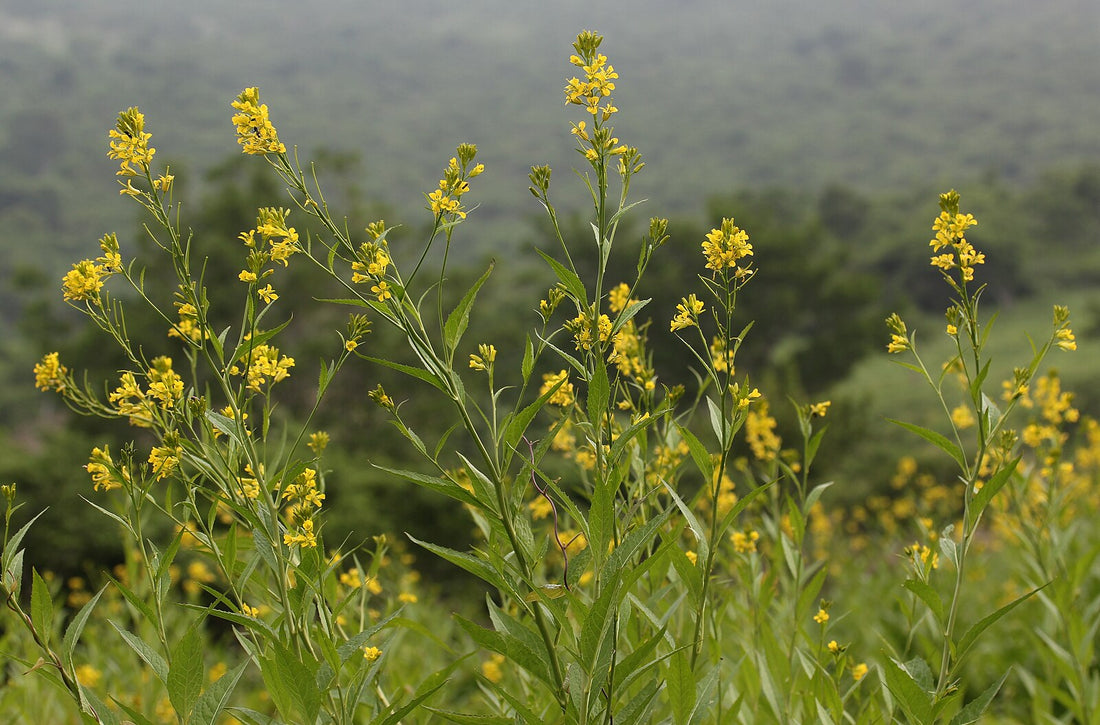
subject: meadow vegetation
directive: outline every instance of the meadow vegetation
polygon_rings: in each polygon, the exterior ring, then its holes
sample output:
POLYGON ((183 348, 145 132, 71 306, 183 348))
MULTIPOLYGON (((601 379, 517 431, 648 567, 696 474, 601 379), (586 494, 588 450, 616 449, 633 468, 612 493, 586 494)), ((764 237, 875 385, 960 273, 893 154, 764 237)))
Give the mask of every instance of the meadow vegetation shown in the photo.
MULTIPOLYGON (((144 209, 146 242, 106 234, 62 279, 63 298, 92 323, 101 360, 80 371, 43 336, 34 384, 86 418, 79 434, 97 437, 80 455, 87 503, 119 560, 102 571, 52 573, 34 551, 66 534, 44 526, 15 483, 2 486, 6 508, 0 586, 7 607, 1 644, 10 661, 0 699, 5 712, 92 723, 399 723, 845 723, 1094 722, 1100 713, 1096 658, 1100 537, 1088 516, 1100 503, 1100 423, 1081 412, 1047 358, 1077 350, 1068 307, 1054 303, 1030 338, 993 321, 988 298, 1019 296, 1036 277, 974 241, 980 222, 955 190, 940 194, 930 242, 921 222, 904 257, 923 274, 863 260, 855 273, 830 229, 855 229, 860 201, 837 190, 810 221, 769 215, 747 195, 689 239, 659 215, 643 221, 630 187, 646 165, 641 151, 615 131, 619 77, 594 32, 577 36, 565 87, 579 183, 591 205, 583 220, 556 207, 560 171, 532 166, 528 190, 545 214, 537 260, 503 276, 495 259, 473 272, 452 263, 487 169, 475 144, 459 144, 424 197, 425 235, 376 219, 360 225, 336 210, 341 169, 303 162, 254 87, 231 102, 240 150, 265 174, 249 186, 266 196, 234 243, 194 235, 174 194, 183 180, 158 159, 151 122, 135 106, 120 113, 108 141, 123 195, 144 209), (851 430, 826 430, 839 408, 822 394, 872 345, 887 349, 932 404, 873 423, 906 433, 908 454, 887 463, 888 489, 854 489, 819 475, 819 453, 841 462, 856 445, 851 430), (920 283, 905 314, 878 314, 871 305, 880 288, 920 283), (992 341, 1015 334, 1029 343, 1004 352, 992 341), (478 317, 510 318, 488 328, 478 317)), ((227 177, 254 172, 227 164, 227 177)))

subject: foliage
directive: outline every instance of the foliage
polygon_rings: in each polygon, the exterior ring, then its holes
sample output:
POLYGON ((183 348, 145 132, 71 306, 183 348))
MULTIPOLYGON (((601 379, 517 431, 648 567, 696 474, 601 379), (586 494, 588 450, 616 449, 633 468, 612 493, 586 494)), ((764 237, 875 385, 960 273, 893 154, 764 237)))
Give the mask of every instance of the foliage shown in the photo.
MULTIPOLYGON (((136 427, 132 443, 94 446, 86 463, 96 508, 123 535, 124 563, 95 595, 69 582, 70 617, 58 605, 60 586, 34 568, 24 576, 24 540, 35 519, 15 529, 16 486, 3 486, 6 508, 0 583, 19 660, 69 696, 84 722, 215 722, 225 714, 244 722, 390 723, 430 716, 457 723, 974 722, 989 708, 1010 673, 995 671, 991 683, 965 680, 968 659, 994 624, 1036 596, 1057 609, 1096 596, 1091 560, 1064 544, 1063 531, 1073 531, 1082 488, 1060 459, 1071 404, 1039 369, 1048 351, 1077 349, 1066 307, 1055 306, 1051 331, 1008 382, 1002 407, 990 396, 989 324, 979 316, 983 255, 966 236, 976 219, 960 211, 957 192, 941 195, 931 259, 954 295, 945 317, 955 352, 941 369, 926 367, 907 323, 891 314, 889 352, 909 352, 946 416, 950 435, 907 421, 898 425, 941 450, 957 469, 957 482, 944 487, 943 528, 924 524, 941 551, 919 543, 906 549, 899 630, 881 600, 867 612, 884 622, 882 658, 834 638, 845 608, 835 597, 864 583, 826 550, 830 485, 814 469, 831 403, 794 403, 798 442, 785 449, 769 399, 736 364, 755 334, 741 304, 759 282, 760 242, 727 216, 700 240, 703 267, 672 309, 656 310, 646 291, 669 238, 667 219, 652 217, 626 265, 619 263, 632 183, 645 165, 639 150, 616 137, 618 73, 600 50, 603 37, 584 30, 569 61, 579 70, 564 86, 592 218, 584 236, 565 233, 551 194, 551 167, 532 167, 530 192, 547 213, 555 251, 538 251, 555 280, 531 312, 536 327, 514 342, 510 368, 492 340, 470 340, 471 318, 484 300, 496 263, 457 291, 447 270, 484 167, 473 144, 460 144, 424 201, 432 222, 419 252, 404 260, 385 221, 370 222, 360 234, 333 213, 314 171, 282 140, 256 88, 246 88, 231 104, 243 153, 262 157, 288 191, 294 209, 264 205, 243 233, 234 280, 201 256, 173 198, 176 177, 157 163, 144 115, 135 107, 120 113, 109 142, 123 194, 146 209, 154 250, 171 262, 172 282, 154 284, 113 233, 100 238, 98 257, 77 262, 62 280, 63 297, 92 321, 123 355, 117 388, 79 380, 55 351, 35 365, 35 383, 80 413, 136 427), (410 535, 412 543, 478 579, 486 589, 484 610, 431 630, 414 589, 416 575, 389 568, 393 540, 381 533, 366 548, 327 538, 329 434, 315 420, 343 369, 361 360, 403 376, 402 387, 348 388, 343 402, 371 400, 420 462, 401 469, 376 456, 376 471, 446 497, 474 523, 476 541, 465 550, 410 535), (281 348, 296 326, 278 303, 298 265, 315 268, 338 292, 315 303, 352 311, 309 376, 317 381, 307 401, 288 399, 285 383, 311 365, 281 348), (993 511, 1029 549, 1022 578, 1030 588, 986 613, 975 613, 967 581, 993 511), (669 382, 657 368, 644 312, 658 314, 691 358, 694 380, 669 382), (90 627, 118 635, 110 656, 125 675, 105 682, 80 637, 90 627), (129 322, 135 306, 147 308, 181 353, 155 356, 129 322), (431 399, 446 428, 418 428, 396 390, 431 399), (402 360, 372 354, 373 328, 388 328, 408 349, 402 360), (1044 416, 1017 434, 1008 425, 1013 410, 1029 403, 1044 416), (205 649, 219 631, 225 665, 211 664, 205 649), (412 638, 428 638, 431 654, 417 657, 403 647, 412 638), (235 316, 223 289, 231 283, 245 291, 235 316), (945 591, 934 574, 942 561, 950 572, 945 591), (1035 452, 1038 468, 1024 463, 1020 443, 1035 452), (1072 572, 1071 586, 1052 584, 1049 576, 1072 572), (183 564, 190 586, 174 587, 183 564)), ((1023 685, 1039 699, 1094 717, 1094 627, 1068 613, 1036 635, 1052 654, 1029 664, 1023 685)))

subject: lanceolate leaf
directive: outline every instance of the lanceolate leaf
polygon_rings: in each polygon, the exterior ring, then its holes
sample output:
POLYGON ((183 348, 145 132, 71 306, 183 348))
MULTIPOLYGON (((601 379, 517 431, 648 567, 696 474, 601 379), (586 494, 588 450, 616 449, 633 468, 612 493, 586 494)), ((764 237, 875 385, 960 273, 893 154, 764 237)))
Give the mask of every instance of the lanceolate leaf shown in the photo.
POLYGON ((967 725, 978 721, 978 720, 988 707, 992 700, 1003 685, 1008 675, 1007 671, 999 680, 988 688, 980 695, 969 703, 951 720, 950 725, 967 725))
POLYGON ((969 628, 956 645, 956 659, 960 660, 983 632, 1015 608, 1049 585, 1049 582, 1025 594, 980 620, 969 628))
POLYGON ((470 310, 480 289, 494 269, 495 262, 491 262, 488 268, 469 290, 448 317, 444 327, 444 338, 446 347, 450 350, 454 349, 458 344, 466 330, 469 322, 470 310))
POLYGON ((922 724, 931 722, 932 710, 931 697, 925 690, 920 687, 910 674, 891 658, 887 658, 884 667, 884 672, 887 686, 912 721, 922 724))
POLYGON ((893 419, 887 419, 891 422, 924 438, 938 447, 952 457, 959 465, 964 470, 968 467, 965 458, 960 448, 944 436, 937 432, 917 425, 893 419))

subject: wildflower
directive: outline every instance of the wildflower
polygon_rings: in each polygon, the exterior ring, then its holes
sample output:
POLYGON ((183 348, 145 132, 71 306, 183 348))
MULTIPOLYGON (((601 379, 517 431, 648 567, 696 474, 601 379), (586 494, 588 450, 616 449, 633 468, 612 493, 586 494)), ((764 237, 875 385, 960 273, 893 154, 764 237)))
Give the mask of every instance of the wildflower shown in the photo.
POLYGON ((974 280, 974 266, 985 263, 985 254, 977 251, 965 238, 966 230, 978 223, 972 215, 959 213, 959 194, 953 190, 939 196, 941 212, 934 222, 932 228, 937 233, 929 243, 933 253, 931 264, 941 269, 945 274, 952 269, 959 268, 963 282, 974 280), (949 251, 941 253, 947 247, 949 251))
POLYGON ((745 422, 746 438, 754 455, 759 461, 767 462, 775 460, 781 446, 781 440, 774 432, 777 425, 776 420, 770 416, 767 402, 763 401, 758 409, 751 410, 747 415, 745 422))
POLYGON ((170 189, 174 181, 174 175, 168 174, 167 173, 157 177, 157 178, 153 180, 153 188, 159 191, 166 192, 170 189))
POLYGON ((852 666, 851 672, 854 680, 858 682, 865 677, 868 672, 868 665, 865 663, 860 663, 852 666))
POLYGON ((339 576, 340 583, 352 589, 357 589, 363 586, 363 581, 359 569, 353 568, 345 572, 342 572, 339 576))
POLYGON ((953 423, 958 430, 963 430, 973 426, 976 422, 973 414, 970 408, 965 405, 959 405, 951 411, 951 418, 953 423))
POLYGON ((608 304, 609 308, 612 313, 618 313, 627 307, 631 301, 629 298, 630 288, 626 283, 621 283, 610 290, 608 294, 608 304))
POLYGON ((279 296, 273 288, 271 284, 267 284, 266 286, 257 290, 256 291, 258 295, 266 304, 270 304, 279 298, 279 296))
POLYGON ((373 662, 379 659, 383 653, 381 649, 373 646, 368 646, 364 648, 364 657, 368 662, 373 662))
POLYGON ((171 475, 179 465, 182 454, 182 448, 177 445, 163 445, 154 447, 151 451, 148 460, 149 465, 157 480, 161 480, 171 475))
POLYGON ((233 375, 246 375, 248 389, 258 393, 262 391, 262 386, 266 384, 273 385, 289 377, 289 369, 295 365, 294 359, 284 355, 280 357, 278 348, 265 344, 254 347, 248 354, 248 360, 243 369, 241 365, 243 361, 236 363, 230 367, 229 373, 233 375))
POLYGON ((399 601, 406 604, 412 604, 418 602, 418 598, 415 594, 407 592, 403 592, 398 595, 399 601))
POLYGON ((285 145, 279 141, 277 132, 270 120, 267 106, 259 103, 258 88, 252 87, 243 90, 231 105, 239 112, 233 116, 232 120, 236 127, 238 142, 243 148, 244 153, 254 155, 265 155, 271 153, 285 153, 286 149, 285 145))
POLYGON ((168 330, 168 336, 197 342, 201 339, 209 337, 209 331, 203 330, 199 324, 198 311, 195 306, 189 303, 177 302, 179 322, 168 330))
POLYGON ((568 382, 568 372, 563 369, 558 374, 550 373, 543 374, 543 382, 540 392, 540 396, 544 395, 560 383, 560 387, 549 397, 548 401, 550 404, 564 407, 573 405, 574 399, 574 389, 572 383, 568 382))
POLYGON ((735 370, 733 363, 736 351, 727 349, 727 342, 724 337, 714 336, 710 346, 710 353, 712 362, 715 372, 720 373, 728 373, 732 376, 735 370))
POLYGON ((911 343, 909 339, 906 325, 897 313, 893 313, 886 321, 887 326, 892 332, 892 336, 891 341, 888 345, 888 353, 892 354, 904 351, 911 348, 911 343))
POLYGON ((109 451, 109 447, 105 445, 103 448, 94 448, 90 455, 89 463, 84 466, 85 470, 91 475, 94 490, 107 492, 129 482, 129 475, 124 469, 120 469, 115 465, 109 451))
POLYGON ((607 342, 610 337, 612 326, 610 319, 607 315, 601 314, 594 321, 588 314, 582 313, 565 323, 565 327, 573 333, 576 350, 591 350, 595 344, 607 342))
POLYGON ((479 354, 470 354, 469 368, 480 371, 489 371, 493 366, 497 353, 495 346, 484 344, 479 344, 479 354))
POLYGON ((75 674, 77 680, 83 687, 90 688, 95 688, 99 683, 102 678, 102 672, 92 665, 85 663, 76 667, 75 674))
POLYGON ((258 278, 256 273, 252 272, 248 270, 244 270, 238 274, 238 279, 243 282, 250 283, 256 282, 258 278))
POLYGON ((284 545, 289 546, 299 545, 304 548, 313 548, 317 546, 317 542, 312 519, 306 519, 301 524, 299 530, 295 533, 287 532, 284 536, 284 545))
POLYGON ((601 122, 605 122, 618 110, 612 103, 610 96, 615 87, 614 81, 619 77, 613 66, 607 63, 607 57, 597 52, 603 37, 588 30, 581 32, 573 44, 576 54, 570 57, 570 62, 584 71, 585 79, 581 80, 575 77, 569 79, 564 89, 567 104, 581 105, 594 117, 599 116, 601 122), (606 99, 605 106, 599 106, 606 99))
POLYGON ((459 145, 456 150, 456 156, 450 159, 436 190, 426 195, 428 207, 438 220, 448 214, 452 220, 466 219, 466 212, 461 202, 461 197, 471 189, 468 180, 484 172, 484 164, 470 166, 477 153, 477 145, 465 143, 459 145))
POLYGON ((548 517, 553 511, 553 504, 544 496, 539 495, 528 504, 528 508, 531 514, 532 520, 537 520, 548 517))
POLYGON ((34 366, 35 382, 36 388, 45 391, 52 389, 57 392, 63 392, 67 385, 66 381, 69 370, 59 362, 59 352, 53 352, 44 356, 42 360, 34 366))
POLYGON ((761 536, 756 530, 749 530, 744 532, 734 532, 730 538, 736 553, 755 553, 757 550, 757 542, 761 536))
POLYGON ((694 293, 683 299, 677 306, 677 314, 670 323, 670 331, 674 332, 692 326, 697 326, 698 322, 698 316, 704 311, 704 303, 696 298, 694 293))
POLYGON ((109 131, 110 145, 109 158, 121 161, 117 175, 131 177, 145 174, 156 150, 148 145, 152 135, 144 131, 144 116, 136 107, 132 107, 120 113, 116 122, 116 128, 109 131), (136 165, 140 168, 136 169, 132 165, 136 165))
POLYGON ((173 371, 171 357, 161 356, 154 359, 148 373, 150 383, 148 393, 150 397, 160 401, 163 408, 170 409, 181 399, 183 392, 183 382, 179 375, 173 371))
POLYGON ((392 298, 392 294, 387 283, 384 281, 379 281, 378 284, 371 287, 371 291, 376 294, 379 302, 383 302, 388 299, 392 298))
POLYGON ((374 390, 370 391, 368 395, 376 404, 383 408, 392 412, 396 412, 396 407, 393 400, 385 391, 382 385, 379 382, 374 390))
POLYGON ((809 412, 812 417, 825 417, 827 411, 831 404, 831 400, 809 405, 809 412))
POLYGON ((499 683, 503 678, 503 673, 501 666, 505 660, 504 655, 498 654, 493 654, 489 659, 482 663, 481 667, 482 675, 488 680, 493 683, 499 683))
POLYGON ((72 268, 63 278, 63 299, 77 301, 94 301, 98 303, 98 295, 103 285, 107 270, 91 260, 83 260, 74 264, 72 268))
POLYGON ((739 267, 739 261, 744 258, 753 255, 752 245, 748 243, 749 237, 747 233, 735 225, 733 218, 723 218, 721 226, 711 230, 702 244, 703 252, 707 260, 706 268, 723 273, 727 270, 736 270, 735 276, 742 277, 748 275, 748 268, 739 267))
POLYGON ((695 551, 686 551, 685 555, 693 566, 697 565, 698 555, 695 551))
POLYGON ((827 611, 823 608, 822 608, 814 615, 813 620, 819 624, 825 624, 829 619, 829 615, 827 611))
POLYGON ((837 655, 841 653, 843 649, 835 640, 831 640, 827 645, 828 649, 832 654, 837 655))

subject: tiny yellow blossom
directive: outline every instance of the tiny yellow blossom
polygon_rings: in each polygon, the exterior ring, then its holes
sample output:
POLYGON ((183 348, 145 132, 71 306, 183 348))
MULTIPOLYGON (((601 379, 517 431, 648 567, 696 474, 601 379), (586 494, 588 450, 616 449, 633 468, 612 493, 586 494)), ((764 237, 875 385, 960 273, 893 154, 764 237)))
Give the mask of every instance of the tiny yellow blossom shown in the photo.
POLYGON ((677 306, 677 314, 670 323, 670 331, 674 332, 678 330, 698 325, 698 317, 704 310, 704 303, 697 299, 696 295, 692 294, 687 297, 683 298, 677 306))
POLYGON ((364 658, 369 661, 373 662, 379 659, 383 653, 381 649, 373 646, 364 647, 364 658))
POLYGON ((273 288, 271 284, 268 284, 264 287, 256 291, 258 295, 267 305, 277 300, 279 296, 273 288))
POLYGON ((67 385, 66 380, 69 370, 59 362, 59 352, 53 352, 44 356, 42 360, 34 366, 35 382, 36 388, 45 391, 52 389, 57 392, 63 392, 67 385))
POLYGON ((231 105, 239 112, 233 116, 232 121, 236 126, 238 142, 243 148, 244 153, 254 155, 265 155, 271 153, 285 153, 287 147, 279 141, 277 132, 270 120, 267 106, 259 103, 258 88, 252 87, 243 90, 231 105))
POLYGON ((504 655, 494 653, 489 659, 482 663, 481 667, 482 675, 491 682, 498 683, 503 679, 503 671, 501 667, 505 660, 504 655))
POLYGON ((865 677, 868 672, 868 665, 865 663, 860 663, 853 666, 851 670, 852 675, 855 681, 859 681, 865 677))
POLYGON ((549 397, 548 402, 551 404, 565 407, 573 405, 574 399, 574 391, 573 384, 568 381, 568 372, 563 369, 558 374, 550 373, 543 374, 543 383, 540 391, 540 395, 544 395, 560 383, 560 387, 549 397))
POLYGON ((816 623, 820 624, 825 624, 829 619, 829 615, 827 611, 823 608, 818 610, 817 614, 815 614, 813 618, 816 623))

